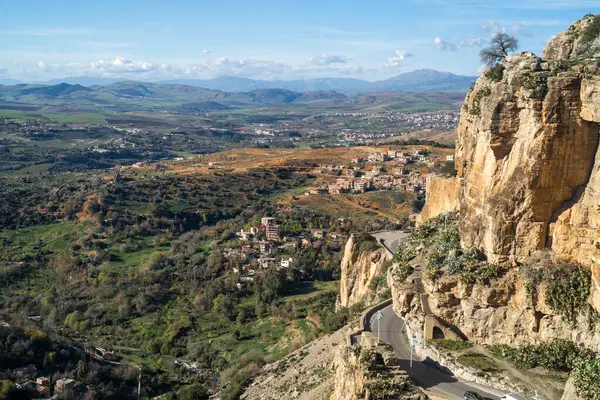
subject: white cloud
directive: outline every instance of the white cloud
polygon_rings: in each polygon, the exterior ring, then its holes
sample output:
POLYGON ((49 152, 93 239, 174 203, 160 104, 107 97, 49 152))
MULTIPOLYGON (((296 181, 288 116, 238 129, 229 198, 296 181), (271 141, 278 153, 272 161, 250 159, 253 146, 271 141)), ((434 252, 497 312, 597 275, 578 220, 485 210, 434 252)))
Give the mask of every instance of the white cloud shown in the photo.
POLYGON ((483 31, 487 36, 491 37, 498 33, 508 33, 514 36, 521 37, 532 37, 533 35, 530 31, 526 29, 526 26, 532 26, 541 21, 534 21, 514 22, 510 25, 510 29, 507 29, 502 23, 493 20, 489 20, 481 27, 483 31))
POLYGON ((453 51, 451 52, 457 51, 457 46, 455 43, 448 41, 442 40, 441 38, 437 37, 433 41, 436 48, 441 51, 453 51))
POLYGON ((314 65, 323 65, 340 64, 344 64, 351 60, 351 58, 346 56, 340 55, 321 54, 317 56, 309 58, 308 63, 314 65))
POLYGON ((207 55, 212 53, 211 51, 205 48, 204 47, 201 51, 202 54, 207 55))
POLYGON ((394 51, 395 55, 396 56, 390 57, 389 56, 387 63, 383 65, 388 68, 396 68, 402 66, 402 62, 405 58, 414 56, 412 54, 405 51, 399 50, 394 51))
POLYGON ((226 57, 219 57, 205 63, 192 65, 182 71, 184 74, 199 77, 212 77, 224 75, 229 75, 245 77, 252 77, 268 79, 283 73, 291 68, 287 65, 277 61, 254 59, 230 59, 226 57))
POLYGON ((37 64, 37 68, 41 70, 48 70, 50 67, 43 61, 39 61, 37 64))
POLYGON ((102 60, 89 63, 90 72, 98 73, 104 76, 108 75, 112 75, 136 73, 146 73, 154 70, 158 67, 149 62, 143 61, 134 61, 128 60, 122 57, 118 57, 112 61, 104 61, 102 60))

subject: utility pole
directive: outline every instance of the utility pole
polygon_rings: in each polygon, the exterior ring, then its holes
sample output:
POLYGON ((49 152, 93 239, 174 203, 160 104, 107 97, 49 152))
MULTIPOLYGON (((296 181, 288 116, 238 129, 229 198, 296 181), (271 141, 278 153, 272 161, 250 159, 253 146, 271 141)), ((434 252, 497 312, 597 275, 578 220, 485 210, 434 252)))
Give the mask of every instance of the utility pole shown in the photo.
POLYGON ((418 343, 416 336, 413 334, 412 338, 411 338, 409 346, 410 348, 410 370, 412 374, 413 358, 413 350, 416 346, 418 343))
POLYGON ((378 322, 378 329, 377 342, 379 345, 380 339, 380 331, 381 319, 383 318, 383 314, 381 310, 378 310, 376 314, 377 324, 378 322))

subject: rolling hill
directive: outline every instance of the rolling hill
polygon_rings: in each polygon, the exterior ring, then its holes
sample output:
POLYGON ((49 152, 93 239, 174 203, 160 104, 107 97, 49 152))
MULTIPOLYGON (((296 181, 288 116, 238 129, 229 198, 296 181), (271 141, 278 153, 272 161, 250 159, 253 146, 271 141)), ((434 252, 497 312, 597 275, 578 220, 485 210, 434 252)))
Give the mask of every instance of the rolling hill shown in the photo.
MULTIPOLYGON (((477 77, 460 75, 429 69, 422 69, 404 73, 388 79, 373 82, 354 78, 324 78, 285 80, 275 80, 271 81, 232 76, 222 76, 211 79, 175 79, 159 81, 154 83, 203 88, 210 90, 218 90, 228 92, 248 92, 261 89, 282 89, 297 92, 320 91, 336 91, 348 95, 372 92, 399 91, 412 92, 451 92, 466 93, 477 77)), ((123 79, 89 76, 69 77, 42 82, 32 82, 36 84, 53 85, 63 83, 86 86, 99 85, 108 85, 119 83, 123 79)), ((0 84, 16 84, 21 82, 14 80, 0 81, 0 84)))
MULTIPOLYGON (((352 95, 347 95, 333 90, 319 90, 299 92, 287 89, 262 88, 244 92, 230 92, 176 84, 163 84, 144 82, 127 81, 87 87, 78 84, 36 85, 21 84, 9 86, 0 86, 0 102, 15 104, 73 109, 80 110, 111 112, 150 111, 164 110, 192 114, 243 108, 306 108, 328 110, 372 111, 393 110, 422 111, 433 109, 457 109, 465 96, 460 93, 427 93, 388 91, 376 91, 352 95)), ((424 77, 420 81, 424 84, 431 81, 424 77)))

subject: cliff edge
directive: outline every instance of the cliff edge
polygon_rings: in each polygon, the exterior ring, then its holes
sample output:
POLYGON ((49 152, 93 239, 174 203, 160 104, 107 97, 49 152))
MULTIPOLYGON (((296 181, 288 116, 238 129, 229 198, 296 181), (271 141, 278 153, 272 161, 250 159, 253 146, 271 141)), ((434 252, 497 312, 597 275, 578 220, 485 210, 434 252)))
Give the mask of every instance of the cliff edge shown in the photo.
MULTIPOLYGON (((518 261, 540 252, 547 252, 558 259, 578 262, 594 268, 594 288, 598 286, 598 272, 594 266, 594 256, 598 240, 597 229, 600 218, 600 155, 598 148, 600 133, 600 39, 597 31, 600 26, 600 18, 590 16, 576 22, 566 31, 559 34, 550 41, 541 58, 526 52, 508 57, 499 65, 485 72, 477 81, 467 97, 461 112, 456 151, 461 242, 464 248, 480 248, 492 262, 518 261)), ((600 311, 600 298, 595 305, 600 311)))

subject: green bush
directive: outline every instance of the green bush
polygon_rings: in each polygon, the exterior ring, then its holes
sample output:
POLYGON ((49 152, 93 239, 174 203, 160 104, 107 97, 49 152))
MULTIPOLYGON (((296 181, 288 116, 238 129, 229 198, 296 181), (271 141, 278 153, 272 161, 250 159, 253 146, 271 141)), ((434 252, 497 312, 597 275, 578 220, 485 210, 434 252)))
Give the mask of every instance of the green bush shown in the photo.
POLYGON ((365 385, 369 393, 369 399, 380 400, 397 399, 403 394, 411 391, 412 388, 409 382, 395 380, 391 378, 384 378, 382 379, 378 379, 365 385))
POLYGON ((457 360, 460 364, 477 369, 478 371, 489 372, 497 372, 501 370, 501 369, 495 361, 484 355, 477 353, 469 352, 459 356, 457 360))
POLYGON ((596 357, 585 358, 576 360, 572 374, 572 375, 577 393, 581 398, 586 399, 594 400, 598 399, 598 393, 600 393, 600 359, 597 355, 596 357))
POLYGON ((524 74, 524 78, 523 85, 525 89, 531 90, 535 90, 539 88, 544 87, 547 83, 547 77, 539 73, 529 72, 524 74))
POLYGON ((361 233, 355 235, 355 241, 354 250, 357 255, 359 255, 367 251, 375 251, 378 247, 376 240, 373 236, 367 233, 361 233))
POLYGON ((485 97, 487 97, 491 95, 491 88, 487 86, 486 86, 482 88, 474 95, 472 107, 468 110, 471 115, 481 115, 481 100, 485 97))
POLYGON ((488 69, 485 73, 486 78, 487 78, 495 82, 499 82, 503 79, 504 66, 499 63, 488 69))
POLYGON ((405 263, 410 261, 411 260, 415 257, 416 257, 416 253, 411 247, 404 243, 401 243, 397 248, 393 258, 393 261, 397 263, 405 263))
POLYGON ((555 275, 553 279, 549 279, 546 294, 546 301, 550 307, 568 320, 574 323, 578 315, 587 309, 587 304, 591 282, 591 275, 589 269, 575 264, 565 265, 561 270, 563 276, 555 275))
POLYGON ((396 268, 393 271, 393 276, 396 281, 403 282, 414 272, 414 267, 411 265, 405 262, 398 264, 396 268))
POLYGON ((589 304, 587 300, 589 296, 589 288, 591 284, 591 274, 588 268, 577 264, 558 264, 538 268, 531 266, 521 266, 519 271, 525 282, 527 292, 532 296, 537 295, 538 288, 543 282, 547 283, 547 287, 545 297, 548 304, 553 310, 564 317, 569 321, 574 323, 578 315, 587 314, 590 325, 594 325, 598 319, 598 314, 589 304))

